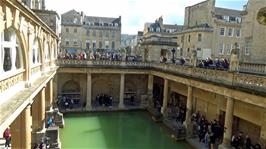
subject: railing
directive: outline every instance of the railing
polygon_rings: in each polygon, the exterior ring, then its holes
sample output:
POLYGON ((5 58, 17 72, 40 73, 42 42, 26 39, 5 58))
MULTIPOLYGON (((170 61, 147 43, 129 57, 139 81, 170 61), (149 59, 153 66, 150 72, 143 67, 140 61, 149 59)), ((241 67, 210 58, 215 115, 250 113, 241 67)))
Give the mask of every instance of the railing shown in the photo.
POLYGON ((142 68, 161 71, 169 73, 180 76, 188 77, 198 79, 232 87, 237 88, 241 88, 261 92, 265 94, 266 92, 266 76, 258 75, 253 75, 249 74, 226 71, 217 70, 201 68, 190 66, 185 66, 169 64, 156 63, 134 62, 111 61, 90 61, 74 60, 58 59, 58 65, 61 67, 70 67, 68 66, 81 67, 83 66, 88 67, 98 67, 103 68, 101 67, 122 68, 142 68))
POLYGON ((259 74, 266 75, 266 64, 262 64, 246 63, 241 63, 240 66, 240 72, 249 73, 255 74, 259 74))

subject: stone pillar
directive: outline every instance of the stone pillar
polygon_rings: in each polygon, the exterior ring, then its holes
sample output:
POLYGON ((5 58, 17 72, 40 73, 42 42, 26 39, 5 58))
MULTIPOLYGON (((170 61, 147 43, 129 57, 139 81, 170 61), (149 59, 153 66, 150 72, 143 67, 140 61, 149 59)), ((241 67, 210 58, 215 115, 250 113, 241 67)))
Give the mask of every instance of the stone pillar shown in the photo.
POLYGON ((38 117, 39 121, 38 119, 39 124, 38 124, 41 131, 44 127, 45 117, 45 86, 42 90, 41 88, 40 94, 39 92, 40 96, 39 101, 38 105, 39 104, 38 108, 39 107, 38 113, 38 117))
POLYGON ((153 94, 153 86, 154 76, 150 74, 148 76, 148 95, 152 94, 151 95, 153 94))
POLYGON ((31 142, 32 144, 31 137, 31 127, 32 123, 31 116, 31 107, 29 104, 15 120, 11 125, 11 132, 12 138, 11 145, 12 143, 12 148, 19 149, 31 149, 31 142))
POLYGON ((154 76, 150 74, 148 76, 148 84, 147 97, 148 102, 147 100, 146 102, 146 106, 148 103, 148 106, 152 105, 153 101, 152 102, 153 96, 153 86, 154 76))
POLYGON ((53 105, 53 98, 54 100, 53 95, 53 80, 55 79, 52 78, 49 83, 49 96, 50 97, 49 100, 50 98, 49 102, 51 108, 53 105))
POLYGON ((261 126, 260 141, 260 145, 261 143, 262 148, 266 148, 266 124, 265 126, 266 122, 266 110, 264 110, 263 118, 262 121, 261 126))
POLYGON ((166 79, 164 79, 164 88, 163 101, 163 105, 161 109, 161 113, 164 115, 165 115, 167 107, 168 93, 168 80, 166 79))
POLYGON ((186 115, 185 124, 186 128, 190 123, 191 125, 191 119, 193 104, 193 90, 191 86, 188 86, 187 100, 186 109, 186 115))
POLYGON ((124 107, 124 86, 125 78, 125 74, 121 74, 120 83, 120 94, 119 107, 122 108, 124 107))
POLYGON ((47 84, 46 90, 46 94, 47 96, 45 98, 45 103, 46 111, 50 110, 51 106, 52 108, 53 94, 53 79, 51 79, 47 84))
POLYGON ((230 148, 231 144, 232 132, 233 119, 234 107, 234 99, 230 98, 227 98, 226 112, 225 119, 225 126, 224 124, 225 129, 223 141, 222 146, 221 144, 220 148, 226 148, 224 149, 230 148))
POLYGON ((92 81, 91 73, 88 73, 87 76, 87 92, 86 99, 87 97, 86 105, 86 109, 91 109, 91 89, 92 91, 91 87, 92 81))

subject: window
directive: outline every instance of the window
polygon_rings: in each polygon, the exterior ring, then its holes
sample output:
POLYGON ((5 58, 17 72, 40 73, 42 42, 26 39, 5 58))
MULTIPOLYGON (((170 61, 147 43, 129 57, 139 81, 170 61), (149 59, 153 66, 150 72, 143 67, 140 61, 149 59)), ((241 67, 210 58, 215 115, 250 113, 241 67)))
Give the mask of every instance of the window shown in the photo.
POLYGON ((77 33, 77 28, 74 28, 74 33, 77 33))
POLYGON ((86 48, 89 49, 90 47, 90 41, 87 40, 86 43, 86 48))
POLYGON ((101 50, 102 46, 102 41, 100 41, 99 43, 99 47, 101 50))
POLYGON ((68 33, 69 32, 69 28, 66 28, 66 32, 68 33))
POLYGON ((102 37, 103 33, 102 35, 102 31, 99 31, 99 37, 102 37))
POLYGON ((250 55, 251 47, 251 39, 250 38, 246 38, 245 41, 245 55, 250 55))
POLYGON ((115 38, 115 32, 113 30, 112 34, 112 38, 115 38))
POLYGON ((96 47, 96 41, 94 39, 93 44, 93 49, 97 48, 96 47))
POLYGON ((239 38, 241 35, 241 30, 239 29, 235 29, 235 33, 237 38, 239 38))
POLYGON ((73 39, 73 43, 75 47, 76 46, 78 45, 78 41, 75 39, 73 39))
POLYGON ((118 27, 118 23, 115 23, 115 27, 118 27))
POLYGON ((233 36, 233 30, 234 29, 230 28, 228 30, 228 36, 231 37, 233 36))
POLYGON ((40 59, 39 52, 40 54, 39 50, 39 47, 37 39, 35 39, 32 47, 32 64, 38 64, 39 62, 39 57, 40 59))
POLYGON ((109 49, 109 41, 105 41, 105 48, 108 49, 109 49))
POLYGON ((49 59, 50 54, 49 51, 49 46, 47 41, 44 41, 44 53, 45 61, 48 61, 49 59))
POLYGON ((110 32, 106 31, 106 37, 109 37, 109 33, 110 32))
POLYGON ((201 42, 202 40, 202 34, 198 34, 198 42, 201 42))
POLYGON ((189 34, 188 36, 188 42, 190 42, 190 40, 191 36, 189 34))
POLYGON ((227 55, 230 55, 231 54, 232 44, 227 44, 226 47, 226 51, 227 55))
POLYGON ((225 28, 220 28, 220 35, 223 36, 225 35, 225 28))
POLYGON ((224 49, 224 44, 222 43, 220 43, 218 49, 218 54, 222 55, 224 52, 223 53, 224 49))
POLYGON ((90 36, 90 30, 87 30, 86 33, 87 36, 90 36))
POLYGON ((96 37, 96 31, 94 29, 93 34, 93 36, 96 37))
POLYGON ((69 46, 69 41, 64 42, 66 43, 66 46, 69 46))
POLYGON ((180 48, 180 56, 183 56, 183 48, 180 48))
POLYGON ((115 43, 116 42, 112 41, 112 48, 114 51, 115 47, 115 43))

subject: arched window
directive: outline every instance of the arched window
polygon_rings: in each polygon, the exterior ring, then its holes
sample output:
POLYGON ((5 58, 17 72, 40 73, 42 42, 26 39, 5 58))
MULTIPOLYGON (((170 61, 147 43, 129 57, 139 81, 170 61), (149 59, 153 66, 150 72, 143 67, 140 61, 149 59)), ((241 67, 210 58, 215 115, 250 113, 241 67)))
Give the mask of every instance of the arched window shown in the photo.
POLYGON ((35 39, 34 40, 32 48, 32 64, 35 65, 40 63, 40 53, 38 41, 39 40, 35 39))
POLYGON ((44 53, 45 61, 49 61, 50 57, 49 46, 47 41, 44 41, 44 53))
POLYGON ((15 30, 11 28, 7 29, 5 29, 4 32, 1 33, 0 42, 1 51, 0 54, 0 72, 8 72, 17 70, 21 68, 22 68, 22 55, 20 43, 16 36, 15 30))

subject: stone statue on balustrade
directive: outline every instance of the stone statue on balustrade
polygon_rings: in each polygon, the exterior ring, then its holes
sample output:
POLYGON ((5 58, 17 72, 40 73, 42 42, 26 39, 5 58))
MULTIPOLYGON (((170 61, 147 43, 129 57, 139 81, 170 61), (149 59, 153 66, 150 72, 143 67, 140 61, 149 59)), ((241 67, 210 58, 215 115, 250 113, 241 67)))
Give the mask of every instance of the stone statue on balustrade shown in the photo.
POLYGON ((238 45, 236 42, 235 45, 234 49, 231 50, 230 64, 229 69, 230 71, 237 72, 239 71, 239 52, 238 45))
POLYGON ((193 50, 191 56, 190 61, 191 65, 196 67, 197 65, 197 51, 195 50, 193 50))

